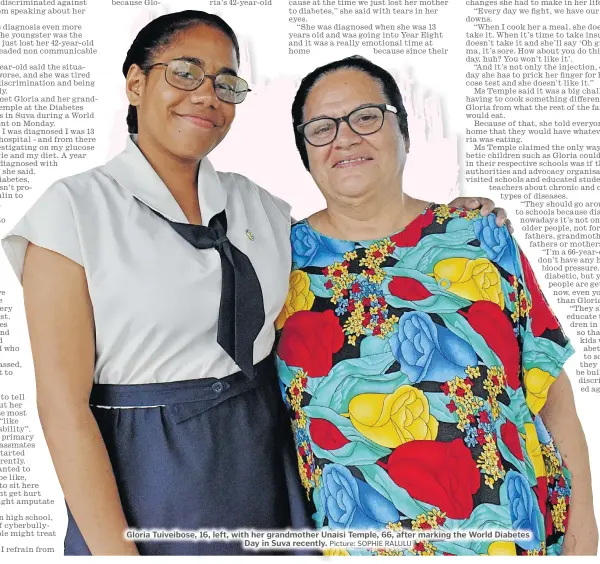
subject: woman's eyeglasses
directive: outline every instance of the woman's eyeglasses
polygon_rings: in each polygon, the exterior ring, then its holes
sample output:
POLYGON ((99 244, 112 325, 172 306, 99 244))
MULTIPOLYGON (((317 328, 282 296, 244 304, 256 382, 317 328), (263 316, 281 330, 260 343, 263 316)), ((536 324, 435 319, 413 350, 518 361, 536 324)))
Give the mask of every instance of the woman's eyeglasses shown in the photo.
POLYGON ((213 80, 214 87, 217 98, 222 101, 227 103, 238 104, 245 100, 247 93, 251 91, 248 87, 248 83, 243 79, 235 75, 226 73, 222 73, 215 75, 207 74, 202 67, 195 63, 186 59, 175 59, 167 63, 158 62, 145 67, 146 71, 158 66, 165 66, 165 79, 167 83, 176 88, 181 90, 190 91, 197 89, 203 82, 205 78, 209 78, 213 80))
POLYGON ((322 118, 316 118, 307 122, 297 126, 297 131, 302 134, 307 142, 312 145, 319 147, 332 143, 337 136, 340 124, 342 121, 346 122, 352 131, 362 136, 370 135, 378 131, 382 128, 386 110, 397 114, 397 108, 388 104, 374 104, 357 108, 345 116, 337 118, 326 117, 322 118))

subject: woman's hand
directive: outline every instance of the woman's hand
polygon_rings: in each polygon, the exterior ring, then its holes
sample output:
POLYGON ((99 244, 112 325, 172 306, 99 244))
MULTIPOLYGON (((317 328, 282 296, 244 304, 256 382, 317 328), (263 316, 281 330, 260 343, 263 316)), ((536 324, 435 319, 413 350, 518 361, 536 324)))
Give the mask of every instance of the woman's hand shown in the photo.
POLYGON ((458 197, 448 204, 454 207, 461 207, 469 209, 476 209, 481 208, 480 212, 482 216, 486 216, 491 213, 496 214, 496 223, 499 227, 505 224, 511 234, 513 233, 513 228, 510 221, 507 216, 507 211, 503 208, 496 208, 493 200, 481 197, 458 197))

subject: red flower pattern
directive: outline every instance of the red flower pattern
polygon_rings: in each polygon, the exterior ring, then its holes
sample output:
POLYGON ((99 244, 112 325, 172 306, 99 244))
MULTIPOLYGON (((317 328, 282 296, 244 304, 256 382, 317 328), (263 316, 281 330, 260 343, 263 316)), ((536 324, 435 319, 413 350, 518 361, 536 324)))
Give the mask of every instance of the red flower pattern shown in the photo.
POLYGON ((422 230, 433 223, 434 217, 433 210, 429 208, 426 212, 420 215, 416 218, 403 230, 390 238, 393 243, 398 247, 411 247, 416 245, 421 238, 422 230))
POLYGON ((413 498, 436 506, 451 519, 463 519, 469 517, 473 509, 473 495, 480 489, 480 473, 470 451, 459 437, 448 443, 424 440, 414 440, 401 445, 394 450, 388 459, 387 468, 390 477, 399 486, 405 489, 413 498))
POLYGON ((531 297, 532 306, 530 312, 532 334, 536 337, 541 336, 547 329, 551 330, 560 328, 559 323, 550 309, 540 289, 532 269, 528 260, 519 248, 523 273, 525 279, 525 283, 531 297))
POLYGON ((502 440, 508 448, 511 453, 519 460, 523 461, 524 457, 520 441, 518 430, 516 426, 513 422, 507 420, 507 421, 500 426, 500 433, 502 440))
POLYGON ((311 419, 309 428, 312 441, 317 445, 325 450, 335 450, 340 448, 350 442, 334 424, 324 419, 316 418, 311 419))
POLYGON ((520 349, 511 322, 498 305, 490 301, 477 301, 468 309, 467 318, 472 328, 483 337, 502 362, 507 379, 507 384, 513 389, 518 389, 520 385, 519 375, 520 357, 520 349))
POLYGON ((390 282, 388 287, 391 294, 408 301, 418 301, 426 299, 432 295, 421 282, 409 277, 404 277, 394 276, 390 282))
POLYGON ((332 368, 333 362, 333 355, 341 349, 344 343, 344 334, 338 318, 333 311, 329 310, 323 312, 301 311, 295 313, 287 319, 281 334, 278 351, 279 357, 290 366, 300 367, 311 377, 319 377, 326 376, 332 368))

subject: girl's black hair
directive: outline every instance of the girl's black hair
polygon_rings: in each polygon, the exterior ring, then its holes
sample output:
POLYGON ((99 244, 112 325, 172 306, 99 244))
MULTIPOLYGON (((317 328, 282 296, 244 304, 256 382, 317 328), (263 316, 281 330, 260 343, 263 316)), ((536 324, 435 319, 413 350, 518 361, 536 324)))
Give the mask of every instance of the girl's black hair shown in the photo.
MULTIPOLYGON (((203 24, 223 32, 231 41, 234 48, 238 64, 240 60, 240 54, 238 40, 232 28, 222 19, 218 16, 201 11, 193 10, 186 10, 163 15, 153 20, 140 30, 129 49, 122 68, 125 78, 131 65, 136 64, 146 72, 146 68, 160 49, 168 45, 174 35, 191 27, 203 24)), ((130 105, 128 111, 127 122, 129 133, 138 133, 137 111, 135 106, 130 105)))
POLYGON ((329 63, 314 70, 303 78, 294 99, 292 106, 292 114, 295 142, 305 168, 310 171, 307 151, 303 134, 296 129, 304 121, 304 108, 308 95, 318 80, 323 76, 341 69, 354 69, 364 72, 380 83, 384 95, 388 103, 396 107, 397 111, 396 116, 398 120, 400 130, 405 140, 409 141, 407 115, 397 83, 390 73, 362 56, 356 55, 329 63))

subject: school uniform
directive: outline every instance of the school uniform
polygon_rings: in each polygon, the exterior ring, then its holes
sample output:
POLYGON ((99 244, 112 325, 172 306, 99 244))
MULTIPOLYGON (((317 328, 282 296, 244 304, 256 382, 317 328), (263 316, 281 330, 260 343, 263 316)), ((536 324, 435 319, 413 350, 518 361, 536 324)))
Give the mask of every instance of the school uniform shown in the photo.
MULTIPOLYGON (((84 267, 95 321, 96 360, 90 404, 109 453, 128 524, 132 528, 177 530, 305 527, 308 523, 289 424, 279 391, 271 353, 275 336, 274 323, 286 298, 291 260, 289 240, 290 206, 238 174, 216 172, 207 158, 202 159, 198 173, 198 191, 203 227, 191 226, 174 198, 136 145, 136 136, 131 136, 124 151, 106 164, 53 184, 1 242, 13 268, 21 280, 25 252, 29 242, 63 255, 84 267)), ((137 542, 141 555, 244 554, 240 543, 161 539, 137 542)), ((64 554, 90 554, 70 513, 64 554)))

